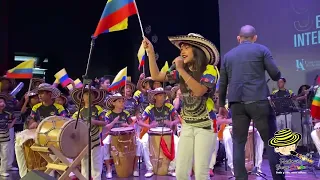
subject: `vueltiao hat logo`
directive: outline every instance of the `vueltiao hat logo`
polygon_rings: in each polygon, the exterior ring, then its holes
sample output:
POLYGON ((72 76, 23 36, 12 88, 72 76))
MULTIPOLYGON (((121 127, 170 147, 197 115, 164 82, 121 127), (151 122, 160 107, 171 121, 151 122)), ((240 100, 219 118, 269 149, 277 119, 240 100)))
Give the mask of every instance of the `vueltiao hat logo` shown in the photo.
POLYGON ((268 145, 274 147, 282 147, 289 146, 295 144, 297 144, 301 139, 301 134, 297 133, 293 133, 291 129, 286 129, 288 128, 280 130, 275 133, 273 138, 269 140, 268 145))

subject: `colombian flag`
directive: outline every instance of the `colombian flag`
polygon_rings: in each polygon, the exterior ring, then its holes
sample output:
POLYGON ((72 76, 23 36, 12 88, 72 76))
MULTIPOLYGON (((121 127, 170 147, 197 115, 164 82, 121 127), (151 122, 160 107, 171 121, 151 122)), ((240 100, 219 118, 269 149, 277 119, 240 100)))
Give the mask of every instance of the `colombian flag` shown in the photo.
POLYGON ((142 43, 141 45, 138 52, 137 56, 139 61, 139 65, 138 69, 140 72, 140 68, 144 66, 146 57, 145 49, 144 48, 142 43))
POLYGON ((95 38, 101 34, 104 33, 112 32, 127 29, 128 25, 128 17, 137 13, 134 0, 108 0, 98 24, 94 34, 92 38, 95 38))
POLYGON ((21 63, 17 66, 12 69, 8 70, 6 74, 7 79, 8 78, 15 79, 31 79, 33 75, 34 62, 36 61, 32 60, 29 60, 21 63))
POLYGON ((111 91, 113 91, 119 89, 121 87, 125 86, 127 77, 127 67, 126 67, 120 71, 115 78, 111 85, 110 85, 108 90, 111 91))
MULTIPOLYGON (((74 81, 75 87, 78 88, 82 88, 83 86, 83 85, 80 79, 78 78, 75 80, 74 81)), ((70 84, 66 87, 71 91, 73 90, 73 86, 74 85, 70 84)))
POLYGON ((161 72, 165 73, 169 70, 169 66, 167 61, 166 61, 164 66, 162 67, 161 72))
POLYGON ((61 85, 63 86, 61 87, 65 87, 71 83, 71 81, 65 69, 64 68, 62 69, 54 75, 55 78, 59 80, 61 85))
POLYGON ((320 88, 318 88, 314 98, 312 102, 311 109, 311 114, 312 118, 320 120, 320 88))

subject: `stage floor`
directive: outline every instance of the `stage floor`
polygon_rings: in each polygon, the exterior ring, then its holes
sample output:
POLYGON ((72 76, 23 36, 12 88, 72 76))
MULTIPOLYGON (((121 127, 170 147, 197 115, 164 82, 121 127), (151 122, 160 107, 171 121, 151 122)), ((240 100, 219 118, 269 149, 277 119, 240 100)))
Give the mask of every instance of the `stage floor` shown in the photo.
MULTIPOLYGON (((128 178, 117 178, 115 172, 113 180, 141 180, 145 179, 154 180, 173 180, 177 178, 166 176, 157 176, 159 177, 154 176, 151 178, 144 178, 145 169, 143 165, 141 168, 140 177, 136 177, 136 178, 132 177, 128 178)), ((225 171, 224 166, 224 164, 218 165, 220 166, 215 167, 215 176, 210 179, 221 180, 228 180, 230 176, 231 177, 231 173, 229 169, 227 170, 229 171, 225 171)), ((287 180, 302 180, 300 179, 311 180, 316 179, 314 175, 306 170, 302 171, 300 171, 300 174, 287 174, 286 177, 287 180)), ((271 174, 269 168, 268 162, 265 158, 262 165, 262 171, 268 176, 266 177, 268 180, 272 180, 271 174)), ((10 173, 10 177, 6 178, 0 178, 2 180, 2 179, 11 180, 16 180, 20 179, 19 174, 17 171, 11 171, 10 173)), ((251 175, 250 174, 249 179, 250 180, 263 180, 263 178, 258 177, 251 175)), ((320 176, 320 170, 315 171, 318 175, 319 178, 320 176)), ((106 180, 105 175, 104 173, 102 180, 106 180)), ((191 178, 194 179, 194 178, 195 177, 191 178)), ((233 179, 235 179, 234 178, 230 178, 233 179)))

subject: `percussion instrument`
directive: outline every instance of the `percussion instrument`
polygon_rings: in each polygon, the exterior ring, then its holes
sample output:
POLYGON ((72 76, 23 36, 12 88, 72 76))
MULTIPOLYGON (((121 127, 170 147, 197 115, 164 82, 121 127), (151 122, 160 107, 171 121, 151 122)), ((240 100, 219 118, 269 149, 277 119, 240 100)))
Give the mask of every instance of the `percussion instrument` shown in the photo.
MULTIPOLYGON (((254 159, 253 154, 255 152, 253 152, 255 147, 252 145, 254 145, 253 142, 253 129, 251 125, 249 128, 247 140, 245 147, 245 165, 246 169, 248 172, 253 170, 254 166, 254 161, 253 163, 254 159)), ((232 128, 229 129, 231 134, 232 136, 232 128)))
POLYGON ((151 162, 153 166, 153 170, 156 175, 161 175, 163 176, 168 174, 168 170, 171 160, 168 159, 164 154, 160 146, 161 136, 165 141, 169 150, 170 151, 171 151, 171 147, 172 139, 171 140, 172 131, 170 128, 162 127, 158 127, 156 128, 152 128, 148 131, 149 137, 149 146, 150 156, 151 162))
POLYGON ((36 170, 45 171, 46 169, 47 162, 45 160, 39 153, 34 151, 30 148, 34 143, 34 141, 36 134, 35 130, 27 130, 29 129, 25 130, 16 134, 16 145, 21 146, 23 150, 26 163, 26 168, 27 166, 28 171, 36 170))
POLYGON ((135 157, 136 155, 136 140, 135 131, 133 127, 123 127, 119 128, 115 128, 111 129, 110 133, 111 137, 111 155, 112 155, 116 170, 118 177, 122 178, 126 178, 131 176, 133 174, 135 157))
POLYGON ((72 159, 76 158, 87 145, 88 143, 88 127, 83 121, 79 121, 76 130, 75 128, 76 120, 59 116, 51 116, 42 120, 38 126, 36 130, 36 134, 35 143, 39 146, 46 147, 53 146, 59 150, 62 154, 68 158, 72 159))

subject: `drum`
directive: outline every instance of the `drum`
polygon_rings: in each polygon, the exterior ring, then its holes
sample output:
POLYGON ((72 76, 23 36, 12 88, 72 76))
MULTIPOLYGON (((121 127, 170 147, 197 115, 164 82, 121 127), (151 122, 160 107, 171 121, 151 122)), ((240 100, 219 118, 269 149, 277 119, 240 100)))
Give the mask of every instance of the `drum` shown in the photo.
POLYGON ((27 130, 29 129, 25 130, 16 134, 16 144, 20 146, 22 146, 26 162, 26 166, 28 170, 29 171, 36 170, 45 171, 46 169, 47 162, 45 160, 39 153, 34 151, 30 148, 34 143, 34 141, 36 134, 35 130, 27 130))
MULTIPOLYGON (((253 154, 254 147, 253 144, 253 130, 251 125, 249 128, 247 140, 245 147, 245 166, 248 172, 252 171, 254 167, 254 164, 253 159, 254 161, 253 154)), ((232 136, 232 128, 229 129, 231 134, 232 136)))
POLYGON ((133 174, 135 157, 136 155, 136 140, 135 131, 133 127, 124 127, 120 128, 115 128, 111 129, 110 133, 111 137, 111 155, 112 155, 116 170, 117 174, 119 178, 125 178, 129 177, 133 174))
POLYGON ((159 175, 164 176, 168 174, 168 168, 171 161, 164 154, 160 146, 160 141, 162 136, 165 141, 170 152, 171 150, 171 141, 172 130, 168 128, 164 127, 158 127, 156 128, 152 128, 148 131, 149 137, 149 146, 150 156, 151 162, 153 166, 153 170, 156 175, 159 175))
POLYGON ((36 133, 35 143, 40 146, 45 147, 53 146, 59 150, 62 154, 68 158, 73 159, 77 157, 81 152, 88 144, 88 126, 84 122, 80 120, 77 125, 77 128, 75 129, 76 120, 59 116, 51 116, 42 120, 38 126, 36 133))

